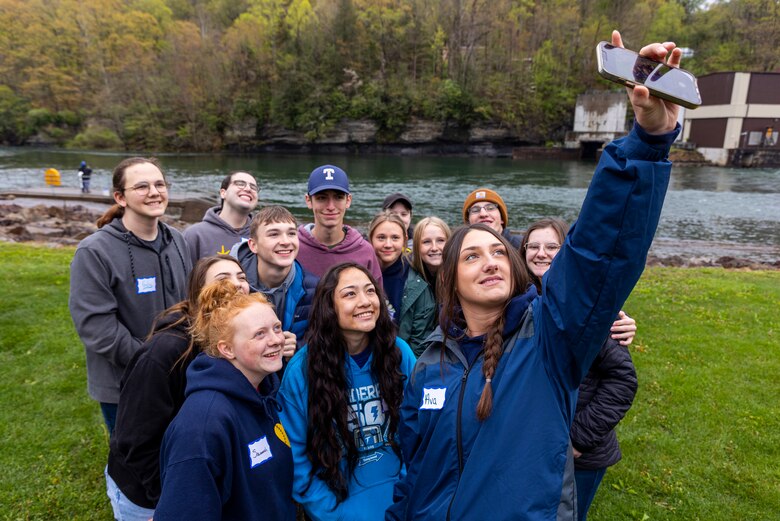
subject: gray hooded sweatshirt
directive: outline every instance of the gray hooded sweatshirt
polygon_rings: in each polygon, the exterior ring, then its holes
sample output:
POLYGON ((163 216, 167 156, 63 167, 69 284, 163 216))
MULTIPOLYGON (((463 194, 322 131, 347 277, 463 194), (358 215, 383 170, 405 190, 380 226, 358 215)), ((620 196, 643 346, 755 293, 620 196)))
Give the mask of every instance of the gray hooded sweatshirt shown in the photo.
POLYGON ((219 216, 221 210, 220 206, 215 206, 206 211, 202 221, 187 228, 184 232, 184 237, 188 246, 193 266, 200 258, 218 254, 228 254, 234 244, 244 242, 250 238, 250 224, 254 215, 250 214, 244 226, 238 230, 232 227, 219 216))
POLYGON ((150 331, 155 317, 162 311, 185 298, 187 290, 186 281, 192 266, 184 239, 179 232, 162 223, 158 224, 161 241, 159 253, 124 227, 121 220, 117 218, 82 241, 77 248, 71 266, 69 308, 76 330, 85 346, 89 396, 100 402, 117 403, 119 398, 119 383, 126 365, 150 331))

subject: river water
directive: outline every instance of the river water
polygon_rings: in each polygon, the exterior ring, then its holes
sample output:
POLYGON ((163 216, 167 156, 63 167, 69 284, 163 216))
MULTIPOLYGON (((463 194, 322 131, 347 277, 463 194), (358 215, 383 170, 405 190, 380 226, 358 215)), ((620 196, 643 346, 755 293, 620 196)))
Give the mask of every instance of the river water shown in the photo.
MULTIPOLYGON (((347 214, 347 222, 361 226, 367 223, 389 193, 401 190, 414 201, 414 219, 435 214, 451 224, 459 224, 463 199, 473 189, 481 185, 495 189, 502 195, 509 209, 509 227, 519 230, 542 216, 558 216, 570 221, 576 218, 596 163, 577 161, 519 161, 500 158, 389 156, 177 154, 159 156, 173 184, 171 191, 178 195, 189 194, 216 198, 220 180, 229 171, 246 170, 254 174, 259 181, 261 202, 286 205, 300 221, 309 222, 312 217, 304 202, 308 173, 317 165, 331 163, 344 168, 350 177, 354 203, 347 214)), ((652 252, 661 257, 672 256, 714 258, 725 255, 765 262, 780 261, 780 168, 757 169, 675 166, 670 187, 652 252)), ((93 169, 93 191, 107 191, 110 186, 111 169, 126 155, 27 148, 0 148, 0 189, 16 187, 41 188, 45 168, 58 168, 65 186, 78 187, 77 168, 81 160, 86 160, 93 169)))

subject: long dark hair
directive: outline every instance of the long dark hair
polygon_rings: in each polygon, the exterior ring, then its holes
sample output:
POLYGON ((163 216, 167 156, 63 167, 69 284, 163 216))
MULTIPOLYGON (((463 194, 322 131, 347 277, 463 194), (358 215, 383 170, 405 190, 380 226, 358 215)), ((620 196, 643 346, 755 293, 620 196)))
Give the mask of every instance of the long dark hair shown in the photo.
MULTIPOLYGON (((511 283, 510 294, 501 313, 484 335, 484 350, 483 373, 486 380, 477 408, 477 418, 483 422, 492 412, 492 377, 503 353, 503 331, 505 323, 506 307, 513 297, 526 290, 531 282, 518 252, 504 237, 483 223, 458 227, 445 245, 442 264, 439 270, 440 282, 437 287, 438 298, 441 305, 439 322, 444 336, 444 345, 452 328, 465 329, 465 323, 457 293, 457 278, 460 253, 465 237, 473 231, 482 231, 490 233, 506 250, 510 264, 510 279, 511 283)), ((442 362, 444 351, 442 350, 442 362)))
MULTIPOLYGON (((139 164, 149 163, 157 167, 160 171, 165 179, 165 174, 159 161, 155 158, 133 157, 122 160, 114 169, 112 176, 112 193, 124 192, 125 177, 126 171, 129 167, 139 164)), ((124 214, 125 208, 118 204, 114 204, 96 221, 97 228, 101 228, 116 218, 121 218, 124 214)))
MULTIPOLYGON (((199 259, 188 276, 187 290, 187 298, 163 311, 156 319, 147 340, 157 333, 175 328, 184 323, 188 328, 194 320, 199 308, 199 296, 206 283, 206 276, 209 269, 217 262, 226 260, 234 262, 243 270, 238 260, 228 255, 214 255, 199 259), (176 318, 158 329, 159 322, 170 316, 176 318)), ((188 347, 177 360, 173 367, 174 368, 188 358, 192 353, 201 351, 190 334, 188 347)))
POLYGON ((333 266, 321 278, 315 292, 307 334, 308 418, 306 451, 312 466, 309 485, 314 476, 321 478, 340 502, 347 498, 349 477, 353 474, 358 460, 358 452, 353 435, 348 425, 354 413, 350 406, 348 394, 349 384, 344 366, 348 355, 346 340, 338 327, 333 326, 339 323, 334 302, 335 291, 342 273, 350 269, 356 269, 364 273, 375 288, 379 297, 380 311, 374 330, 369 333, 369 344, 373 350, 371 373, 378 385, 381 398, 388 408, 386 415, 389 419, 388 437, 391 446, 400 459, 400 449, 394 440, 398 425, 405 378, 400 369, 401 355, 395 344, 396 330, 389 314, 381 288, 368 270, 361 265, 351 262, 333 266), (346 449, 347 474, 341 473, 340 462, 346 449))
POLYGON ((552 228, 558 236, 559 244, 563 244, 569 229, 568 224, 563 220, 556 218, 543 218, 529 225, 523 236, 520 247, 521 259, 526 270, 531 280, 541 293, 541 288, 542 281, 531 270, 526 261, 526 250, 530 235, 533 231, 548 228, 552 228))

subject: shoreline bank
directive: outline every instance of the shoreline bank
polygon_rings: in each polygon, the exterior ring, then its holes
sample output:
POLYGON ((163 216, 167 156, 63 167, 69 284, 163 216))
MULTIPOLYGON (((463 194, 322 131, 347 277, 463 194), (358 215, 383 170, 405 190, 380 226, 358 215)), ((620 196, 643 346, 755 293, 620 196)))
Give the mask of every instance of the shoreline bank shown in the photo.
MULTIPOLYGON (((53 247, 72 247, 96 230, 95 221, 109 205, 93 202, 55 205, 39 200, 27 198, 0 199, 0 242, 37 244, 53 247)), ((736 249, 732 255, 711 254, 707 250, 726 249, 724 245, 704 241, 672 242, 656 238, 647 260, 647 266, 674 267, 720 267, 728 269, 767 270, 780 270, 780 251, 774 248, 765 248, 759 252, 756 246, 730 247, 736 249), (757 258, 767 258, 770 260, 754 260, 757 258)), ((192 224, 166 214, 162 221, 182 231, 192 224)))

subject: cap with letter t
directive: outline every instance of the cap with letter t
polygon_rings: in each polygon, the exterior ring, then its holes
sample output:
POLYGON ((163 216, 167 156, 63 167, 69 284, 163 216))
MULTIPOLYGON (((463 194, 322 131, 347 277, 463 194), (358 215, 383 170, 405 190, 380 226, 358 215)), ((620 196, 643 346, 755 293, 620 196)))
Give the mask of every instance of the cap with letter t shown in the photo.
POLYGON ((334 190, 350 194, 349 181, 347 174, 341 168, 331 165, 323 165, 314 169, 309 176, 308 185, 308 194, 312 195, 325 190, 334 190))

